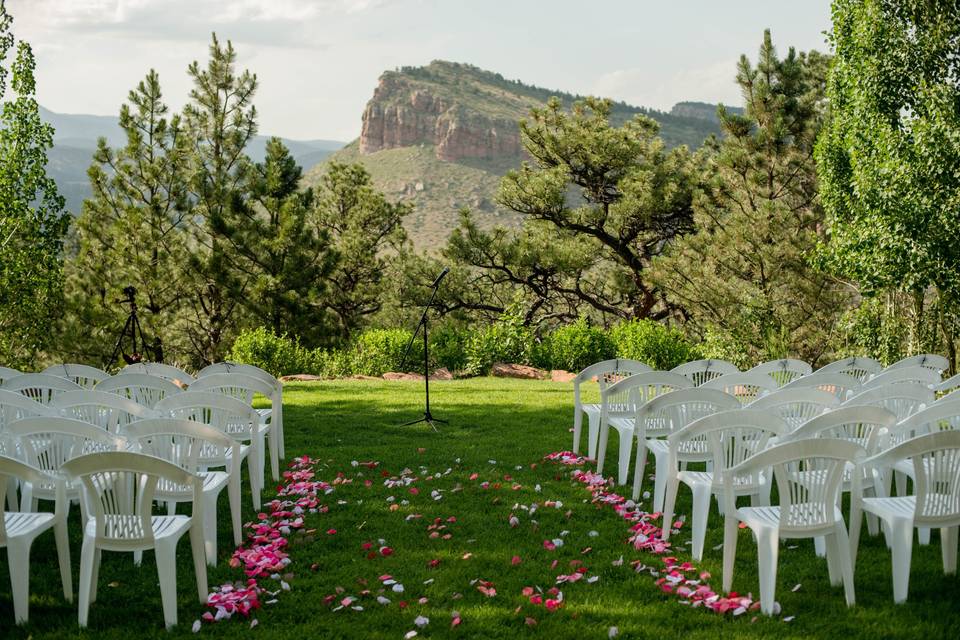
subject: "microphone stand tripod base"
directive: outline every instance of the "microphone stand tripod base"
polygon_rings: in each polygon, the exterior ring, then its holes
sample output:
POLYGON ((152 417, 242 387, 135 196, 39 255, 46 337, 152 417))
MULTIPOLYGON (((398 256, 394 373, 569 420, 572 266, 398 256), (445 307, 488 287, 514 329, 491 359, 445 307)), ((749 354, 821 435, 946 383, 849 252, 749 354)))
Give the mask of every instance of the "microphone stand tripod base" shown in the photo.
POLYGON ((428 424, 435 431, 439 431, 434 423, 449 424, 448 420, 441 419, 433 417, 428 411, 424 416, 424 417, 401 424, 400 426, 409 426, 422 423, 428 424))

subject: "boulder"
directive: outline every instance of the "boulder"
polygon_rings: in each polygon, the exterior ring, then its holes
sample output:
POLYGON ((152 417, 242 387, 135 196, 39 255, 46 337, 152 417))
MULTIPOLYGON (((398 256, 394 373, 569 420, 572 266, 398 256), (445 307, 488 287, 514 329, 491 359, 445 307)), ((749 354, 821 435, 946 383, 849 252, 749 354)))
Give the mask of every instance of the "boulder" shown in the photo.
POLYGON ((349 379, 354 380, 361 380, 365 381, 376 380, 381 380, 381 378, 374 376, 370 376, 357 374, 349 377, 349 379))
MULTIPOLYGON (((416 373, 388 372, 383 374, 382 378, 385 380, 412 380, 423 381, 423 375, 416 373)), ((439 380, 453 380, 453 375, 447 368, 439 368, 430 375, 430 381, 439 380)))
POLYGON ((525 365, 502 363, 495 363, 491 368, 490 375, 497 377, 502 377, 522 379, 545 379, 547 375, 546 371, 531 366, 525 365))
POLYGON ((324 379, 320 376, 309 374, 291 374, 293 375, 282 376, 278 379, 282 382, 303 381, 316 381, 324 379))
POLYGON ((431 380, 450 380, 455 379, 453 375, 446 367, 441 367, 433 372, 431 376, 431 380))
POLYGON ((550 370, 550 380, 557 382, 565 382, 563 383, 573 382, 577 375, 577 374, 569 371, 563 370, 550 370))

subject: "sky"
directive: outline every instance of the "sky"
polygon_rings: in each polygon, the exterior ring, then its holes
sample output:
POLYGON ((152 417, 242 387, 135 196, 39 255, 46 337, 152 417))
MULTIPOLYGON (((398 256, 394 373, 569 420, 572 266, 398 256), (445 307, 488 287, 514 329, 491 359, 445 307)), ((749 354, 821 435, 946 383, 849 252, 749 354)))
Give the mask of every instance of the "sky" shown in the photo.
POLYGON ((529 84, 586 95, 595 94, 665 111, 682 99, 740 104, 734 79, 736 60, 745 53, 754 59, 765 28, 770 28, 777 49, 826 50, 824 31, 830 27, 829 0, 481 0, 6 0, 16 38, 30 42, 37 57, 38 101, 55 112, 116 115, 129 90, 152 68, 158 71, 166 100, 172 108, 181 109, 191 86, 185 70, 193 60, 205 61, 212 32, 234 44, 240 65, 257 74, 260 86, 255 100, 262 133, 297 139, 351 140, 359 134, 363 109, 384 69, 424 65, 437 58, 468 63, 529 84))

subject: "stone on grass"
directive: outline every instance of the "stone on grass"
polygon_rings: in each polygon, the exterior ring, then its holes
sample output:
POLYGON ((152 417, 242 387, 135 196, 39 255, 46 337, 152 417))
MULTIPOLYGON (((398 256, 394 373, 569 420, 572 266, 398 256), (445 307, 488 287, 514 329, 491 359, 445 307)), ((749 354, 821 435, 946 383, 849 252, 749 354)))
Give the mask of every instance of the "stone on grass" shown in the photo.
POLYGON ((563 370, 550 370, 550 380, 557 382, 573 382, 577 375, 577 374, 569 371, 563 370))
POLYGON ((282 382, 301 381, 316 381, 324 379, 320 376, 309 374, 293 374, 291 375, 282 376, 278 379, 282 382))
POLYGON ((545 379, 547 375, 546 371, 531 366, 516 364, 500 363, 496 363, 491 367, 490 375, 498 377, 525 379, 545 379))

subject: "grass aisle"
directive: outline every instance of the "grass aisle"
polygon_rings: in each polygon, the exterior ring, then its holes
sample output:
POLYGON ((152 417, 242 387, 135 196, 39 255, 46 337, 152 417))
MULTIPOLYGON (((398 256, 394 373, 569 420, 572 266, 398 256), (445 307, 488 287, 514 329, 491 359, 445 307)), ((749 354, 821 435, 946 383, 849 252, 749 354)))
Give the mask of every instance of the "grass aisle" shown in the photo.
MULTIPOLYGON (((609 508, 591 504, 585 486, 569 481, 570 468, 541 461, 545 453, 569 448, 572 401, 571 385, 544 382, 473 379, 432 385, 434 413, 452 422, 435 433, 425 426, 396 427, 420 412, 420 384, 356 381, 292 384, 285 389, 286 451, 318 459, 316 479, 339 483, 321 501, 330 511, 306 517, 306 527, 316 532, 291 535, 290 590, 255 613, 257 627, 239 619, 204 625, 197 637, 306 638, 399 638, 416 629, 418 637, 499 638, 505 637, 606 638, 614 626, 622 637, 695 638, 744 637, 953 638, 960 624, 960 578, 942 576, 938 533, 929 547, 915 547, 910 599, 904 607, 892 605, 889 554, 879 539, 863 538, 856 576, 858 607, 845 609, 841 588, 829 587, 825 562, 815 558, 810 540, 781 547, 778 598, 790 623, 747 613, 735 618, 693 608, 660 591, 650 574, 634 572, 631 559, 660 569, 661 558, 635 551, 626 542, 629 526, 609 508), (554 586, 563 592, 563 604, 551 612, 545 605, 554 586), (397 478, 406 469, 410 485, 387 487, 382 474, 397 478), (557 577, 582 570, 584 577, 574 583, 557 585, 557 577), (534 605, 524 589, 542 589, 543 601, 534 605), (380 580, 383 575, 404 586, 402 592, 380 580), (561 539, 563 545, 549 551, 543 541, 561 539), (538 505, 534 514, 514 505, 538 505), (378 462, 373 469, 352 462, 378 462), (430 618, 418 628, 417 618, 430 618)), ((9 590, 0 586, 0 637, 175 638, 193 636, 190 627, 204 610, 196 601, 186 541, 179 547, 179 627, 169 635, 163 631, 154 561, 149 553, 138 570, 124 554, 105 554, 98 601, 92 605, 89 631, 78 633, 75 608, 60 598, 52 535, 35 542, 32 570, 30 626, 14 628, 9 590)), ((756 552, 747 532, 742 532, 734 589, 757 593, 756 552)), ((210 585, 240 579, 241 571, 229 568, 229 532, 225 495, 221 509, 219 566, 209 571, 210 585)), ((721 520, 713 512, 701 570, 712 573, 711 585, 720 587, 721 520)), ((673 538, 679 562, 687 560, 688 531, 673 538)), ((79 558, 78 521, 74 509, 71 532, 74 566, 79 558)), ((681 490, 678 515, 689 511, 689 494, 681 490)), ((261 585, 278 590, 279 584, 266 578, 261 585)), ((254 517, 245 495, 245 520, 254 517)), ((0 575, 8 575, 4 553, 0 575)))

